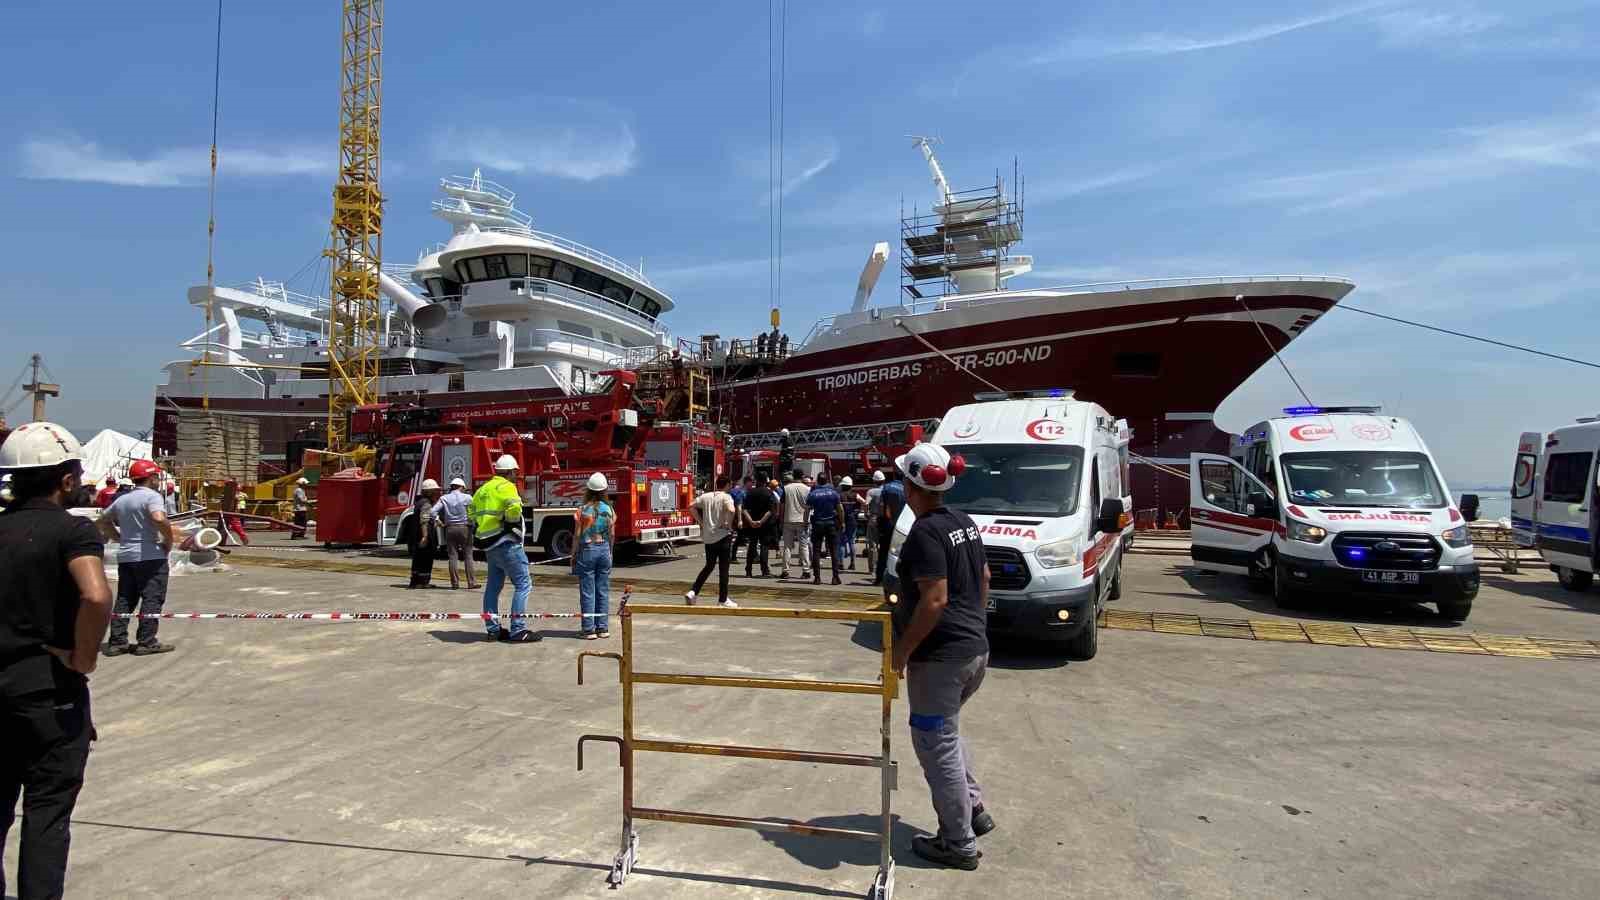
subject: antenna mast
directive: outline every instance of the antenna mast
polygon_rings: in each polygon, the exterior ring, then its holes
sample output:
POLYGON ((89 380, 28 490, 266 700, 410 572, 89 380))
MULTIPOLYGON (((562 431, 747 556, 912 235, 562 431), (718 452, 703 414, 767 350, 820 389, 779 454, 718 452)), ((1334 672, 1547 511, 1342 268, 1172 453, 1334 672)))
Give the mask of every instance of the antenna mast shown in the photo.
POLYGON ((935 137, 912 135, 913 142, 921 151, 931 172, 933 182, 939 193, 941 204, 949 205, 952 201, 952 191, 944 173, 933 151, 933 145, 940 140, 935 137))

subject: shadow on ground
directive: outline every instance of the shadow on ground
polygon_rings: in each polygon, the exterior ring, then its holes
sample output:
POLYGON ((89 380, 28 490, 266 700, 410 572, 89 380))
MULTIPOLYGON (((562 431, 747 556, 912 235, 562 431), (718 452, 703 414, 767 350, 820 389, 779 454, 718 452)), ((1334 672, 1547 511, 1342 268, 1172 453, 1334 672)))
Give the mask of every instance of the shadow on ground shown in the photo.
POLYGON ((1307 621, 1376 625, 1395 627, 1458 628, 1468 623, 1442 618, 1432 606, 1404 598, 1329 596, 1307 595, 1294 610, 1278 607, 1268 593, 1254 591, 1243 576, 1210 573, 1186 566, 1173 566, 1164 573, 1181 578, 1204 600, 1237 610, 1243 619, 1253 613, 1307 621))
POLYGON ((1547 603, 1554 607, 1563 607, 1579 612, 1595 614, 1600 612, 1600 591, 1593 589, 1582 591, 1571 591, 1563 587, 1555 580, 1535 582, 1509 577, 1503 574, 1484 571, 1481 576, 1484 587, 1492 587, 1525 597, 1547 603))
MULTIPOLYGON (((763 839, 778 847, 803 864, 819 870, 830 870, 846 865, 877 867, 881 850, 878 844, 859 840, 817 836, 786 832, 761 832, 763 839)), ((914 855, 910 849, 912 837, 926 833, 893 816, 891 830, 891 850, 898 868, 930 869, 939 867, 914 855)), ((880 821, 880 816, 865 814, 819 817, 804 821, 779 819, 781 821, 820 827, 842 828, 865 831, 877 831, 880 821)))

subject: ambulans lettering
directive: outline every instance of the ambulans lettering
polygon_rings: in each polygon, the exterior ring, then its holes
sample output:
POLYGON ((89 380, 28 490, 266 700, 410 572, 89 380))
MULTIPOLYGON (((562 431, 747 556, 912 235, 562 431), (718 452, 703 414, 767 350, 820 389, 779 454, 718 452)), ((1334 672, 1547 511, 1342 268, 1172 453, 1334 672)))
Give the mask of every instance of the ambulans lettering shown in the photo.
POLYGON ((1004 526, 991 524, 978 527, 979 533, 1008 537, 1014 537, 1035 542, 1039 538, 1035 529, 1016 526, 1004 526))
POLYGON ((1319 441, 1334 436, 1334 431, 1330 426, 1309 423, 1295 426, 1289 430, 1289 436, 1295 440, 1305 442, 1319 441))
POLYGON ((1386 521, 1412 523, 1427 523, 1431 521, 1431 516, 1427 514, 1416 514, 1397 512, 1362 513, 1350 512, 1329 512, 1324 515, 1330 521, 1386 521))
POLYGON ((906 364, 892 365, 821 377, 816 378, 818 390, 828 390, 920 376, 923 368, 921 361, 906 364))

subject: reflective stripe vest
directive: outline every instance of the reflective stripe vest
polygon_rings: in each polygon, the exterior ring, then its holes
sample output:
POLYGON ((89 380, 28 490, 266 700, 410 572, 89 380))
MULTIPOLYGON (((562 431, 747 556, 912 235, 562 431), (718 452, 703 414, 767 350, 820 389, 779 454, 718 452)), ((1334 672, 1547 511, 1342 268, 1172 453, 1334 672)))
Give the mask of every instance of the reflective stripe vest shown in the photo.
POLYGON ((512 532, 520 541, 523 535, 522 504, 520 495, 515 485, 504 477, 496 475, 483 485, 473 494, 469 507, 469 515, 474 528, 474 538, 484 547, 483 541, 495 538, 501 533, 512 532))

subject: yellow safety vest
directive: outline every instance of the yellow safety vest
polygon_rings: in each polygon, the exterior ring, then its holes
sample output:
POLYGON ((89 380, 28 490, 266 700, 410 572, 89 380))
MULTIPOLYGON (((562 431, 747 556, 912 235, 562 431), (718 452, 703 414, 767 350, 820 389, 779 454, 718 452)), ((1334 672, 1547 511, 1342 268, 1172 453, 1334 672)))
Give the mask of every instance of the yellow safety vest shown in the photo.
POLYGON ((496 475, 483 485, 473 494, 469 507, 469 516, 474 526, 474 538, 479 548, 486 548, 504 534, 512 534, 520 542, 523 537, 522 502, 516 486, 506 478, 496 475))

